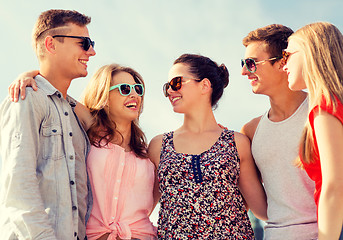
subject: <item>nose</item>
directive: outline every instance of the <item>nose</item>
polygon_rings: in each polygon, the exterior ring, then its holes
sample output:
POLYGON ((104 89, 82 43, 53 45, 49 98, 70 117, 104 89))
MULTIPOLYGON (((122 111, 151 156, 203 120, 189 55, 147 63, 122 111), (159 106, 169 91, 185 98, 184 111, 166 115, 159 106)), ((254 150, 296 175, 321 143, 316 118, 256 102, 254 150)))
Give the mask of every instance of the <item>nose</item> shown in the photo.
POLYGON ((96 54, 96 53, 93 47, 91 45, 87 52, 88 55, 91 56, 95 56, 96 54))
POLYGON ((170 85, 167 90, 168 96, 169 96, 171 92, 175 92, 170 85))
POLYGON ((129 96, 131 98, 135 98, 133 97, 138 98, 139 97, 138 93, 136 91, 132 86, 131 89, 129 96))
POLYGON ((247 69, 245 65, 244 65, 241 70, 241 75, 244 75, 242 76, 247 75, 250 73, 247 69))

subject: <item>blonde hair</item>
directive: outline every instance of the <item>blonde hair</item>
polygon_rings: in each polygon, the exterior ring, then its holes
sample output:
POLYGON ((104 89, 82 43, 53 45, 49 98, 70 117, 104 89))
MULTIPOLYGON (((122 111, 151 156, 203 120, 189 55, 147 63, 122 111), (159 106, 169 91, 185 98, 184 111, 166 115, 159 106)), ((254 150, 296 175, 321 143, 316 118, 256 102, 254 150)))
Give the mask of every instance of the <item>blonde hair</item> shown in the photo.
MULTIPOLYGON (((90 140, 91 144, 97 147, 103 147, 113 140, 115 136, 120 136, 123 141, 121 133, 117 131, 115 122, 110 119, 108 111, 106 108, 109 98, 109 90, 113 82, 113 77, 116 73, 123 72, 129 73, 134 79, 136 83, 145 84, 140 74, 131 68, 126 67, 115 64, 110 64, 102 67, 95 73, 84 91, 82 99, 83 104, 89 109, 94 118, 94 122, 87 132, 90 140)), ((139 126, 139 118, 138 118, 131 122, 131 132, 130 147, 136 155, 143 158, 147 158, 147 149, 146 138, 139 126)), ((143 94, 139 113, 142 113, 144 96, 143 94)))
MULTIPOLYGON (((328 107, 329 106, 333 106, 334 111, 338 105, 335 96, 341 102, 343 102, 343 38, 342 34, 337 27, 330 23, 324 22, 317 22, 305 26, 296 31, 296 32, 288 38, 298 45, 304 54, 303 76, 308 89, 309 97, 309 108, 312 109, 317 105, 321 104, 323 97, 328 107)), ((313 145, 313 133, 309 122, 307 121, 301 141, 301 149, 300 153, 302 158, 305 163, 310 163, 316 161, 313 157, 314 150, 313 145)))

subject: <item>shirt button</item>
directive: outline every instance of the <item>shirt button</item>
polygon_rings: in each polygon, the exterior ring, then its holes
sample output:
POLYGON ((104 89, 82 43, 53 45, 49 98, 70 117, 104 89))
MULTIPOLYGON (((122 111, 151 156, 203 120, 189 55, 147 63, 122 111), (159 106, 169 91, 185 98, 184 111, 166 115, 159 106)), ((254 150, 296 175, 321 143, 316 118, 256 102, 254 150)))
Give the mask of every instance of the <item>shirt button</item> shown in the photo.
POLYGON ((115 200, 119 199, 117 198, 119 197, 114 197, 115 200))
POLYGON ((72 156, 71 154, 69 157, 70 160, 73 160, 74 158, 73 154, 72 156))
POLYGON ((72 132, 69 132, 69 136, 73 136, 72 132))
POLYGON ((67 112, 64 113, 66 117, 67 116, 70 114, 67 112))
POLYGON ((117 182, 120 182, 122 180, 118 179, 117 182))
POLYGON ((60 98, 61 98, 61 94, 59 93, 56 95, 60 98))
POLYGON ((75 182, 71 180, 70 183, 72 185, 76 184, 75 183, 75 182))
POLYGON ((75 238, 77 235, 77 233, 75 231, 74 234, 75 238))
POLYGON ((77 210, 77 208, 78 207, 74 206, 73 205, 72 210, 77 210))

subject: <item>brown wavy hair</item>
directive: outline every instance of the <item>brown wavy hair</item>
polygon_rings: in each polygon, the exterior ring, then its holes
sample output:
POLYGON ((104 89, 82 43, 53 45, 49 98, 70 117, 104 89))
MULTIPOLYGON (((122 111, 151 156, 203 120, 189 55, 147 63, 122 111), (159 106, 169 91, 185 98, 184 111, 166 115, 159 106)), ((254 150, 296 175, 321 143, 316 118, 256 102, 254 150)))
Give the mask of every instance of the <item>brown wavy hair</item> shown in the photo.
MULTIPOLYGON (((94 122, 88 130, 87 133, 89 137, 91 144, 97 147, 104 147, 118 136, 122 139, 118 144, 120 145, 123 141, 123 137, 121 133, 116 130, 116 123, 110 119, 108 111, 105 107, 109 98, 109 90, 113 82, 113 77, 116 73, 123 72, 129 73, 134 79, 136 83, 145 84, 140 74, 131 68, 122 66, 117 64, 110 64, 102 67, 95 73, 86 88, 83 94, 83 104, 90 110, 91 114, 94 118, 94 122)), ((145 135, 139 126, 139 117, 131 122, 131 133, 130 146, 132 150, 138 157, 147 158, 147 141, 145 135)), ((143 106, 144 94, 142 98, 139 114, 142 112, 143 106)))
MULTIPOLYGON (((266 51, 268 52, 270 57, 275 57, 282 56, 282 50, 286 48, 288 43, 287 41, 289 36, 293 34, 293 30, 283 25, 279 24, 273 24, 263 27, 259 28, 250 32, 242 41, 243 44, 246 48, 250 44, 254 42, 264 42, 266 47, 266 51)), ((271 62, 272 66, 278 60, 272 60, 271 62)))

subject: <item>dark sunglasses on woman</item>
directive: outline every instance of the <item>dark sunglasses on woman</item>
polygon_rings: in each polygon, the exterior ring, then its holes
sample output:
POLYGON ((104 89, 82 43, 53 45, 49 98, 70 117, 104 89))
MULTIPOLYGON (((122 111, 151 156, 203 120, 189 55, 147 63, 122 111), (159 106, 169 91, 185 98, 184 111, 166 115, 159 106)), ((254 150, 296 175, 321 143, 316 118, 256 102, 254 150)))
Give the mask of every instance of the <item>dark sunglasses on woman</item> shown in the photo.
POLYGON ((125 83, 121 83, 110 87, 109 91, 111 91, 117 88, 118 88, 121 95, 123 96, 127 96, 131 94, 131 89, 134 89, 138 96, 142 96, 144 93, 144 88, 142 84, 133 84, 133 85, 125 83))
POLYGON ((166 98, 167 97, 169 96, 168 90, 170 86, 173 91, 177 91, 181 89, 182 85, 192 80, 199 82, 202 80, 198 79, 190 78, 182 76, 177 76, 179 77, 175 77, 168 82, 163 85, 163 92, 166 98), (184 80, 184 79, 188 79, 189 80, 184 80))

